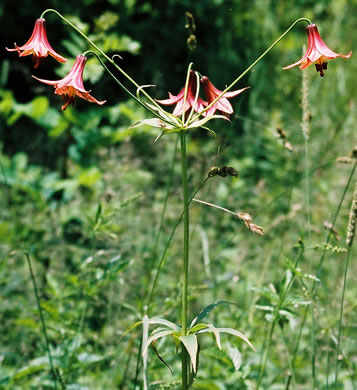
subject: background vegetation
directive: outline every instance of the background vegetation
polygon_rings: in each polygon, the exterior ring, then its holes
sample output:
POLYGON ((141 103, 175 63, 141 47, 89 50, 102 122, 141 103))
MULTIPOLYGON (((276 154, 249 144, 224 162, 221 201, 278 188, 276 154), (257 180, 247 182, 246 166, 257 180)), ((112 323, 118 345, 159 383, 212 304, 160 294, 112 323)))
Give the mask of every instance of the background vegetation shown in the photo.
MULTIPOLYGON (((129 325, 141 319, 161 253, 182 209, 179 158, 175 156, 176 135, 166 136, 154 143, 158 131, 144 126, 133 129, 128 126, 148 115, 113 83, 94 58, 90 58, 85 70, 85 83, 99 100, 107 99, 107 104, 101 107, 77 100, 74 106, 61 113, 59 100, 52 88, 34 81, 32 74, 45 79, 63 78, 72 64, 61 65, 48 58, 34 71, 30 57, 21 58, 2 49, 0 59, 0 389, 54 389, 33 287, 24 252, 30 253, 55 364, 66 389, 138 389, 142 386, 139 350, 141 337, 139 329, 118 340, 129 325), (156 242, 167 191, 169 195, 161 234, 156 242)), ((239 89, 249 85, 251 90, 232 100, 235 110, 231 123, 218 121, 212 125, 218 136, 218 141, 204 131, 193 130, 188 137, 190 190, 194 191, 212 166, 230 165, 240 171, 239 179, 212 177, 196 197, 233 210, 250 213, 266 233, 263 237, 251 234, 236 218, 200 204, 191 205, 191 257, 189 311, 192 318, 207 304, 221 300, 235 303, 218 307, 208 315, 217 326, 235 328, 245 333, 257 349, 256 353, 239 341, 224 335, 222 351, 218 351, 212 338, 202 338, 200 366, 194 389, 255 389, 266 352, 268 357, 261 387, 269 389, 326 389, 333 383, 338 322, 345 258, 345 238, 353 184, 342 199, 354 165, 337 163, 335 158, 349 155, 356 144, 356 59, 331 61, 324 79, 311 67, 305 71, 308 99, 305 103, 305 123, 310 125, 310 139, 305 143, 302 131, 302 72, 297 68, 285 72, 280 69, 300 58, 307 37, 301 23, 239 84, 239 89), (290 271, 296 275, 278 318, 273 315, 290 271), (331 223, 339 210, 329 248, 325 245, 328 232, 325 222, 331 223), (276 322, 269 350, 267 344, 272 321, 276 322), (298 272, 292 265, 303 249, 298 272), (279 137, 279 128, 286 132, 286 140, 279 137), (294 348, 302 328, 300 346, 294 348)), ((176 95, 183 84, 189 60, 220 89, 231 82, 297 18, 305 16, 317 23, 324 39, 335 52, 357 51, 355 38, 357 4, 355 0, 244 1, 202 0, 197 1, 87 0, 81 2, 2 0, 0 6, 2 46, 26 43, 36 19, 45 8, 54 8, 71 19, 110 55, 121 54, 121 66, 140 84, 156 84, 150 91, 155 98, 165 99, 169 90, 176 95), (188 55, 185 13, 189 11, 195 16, 197 49, 192 56, 188 55)), ((356 283, 356 248, 352 249, 345 300, 338 389, 355 389, 357 380, 356 283)), ((180 290, 181 236, 179 227, 166 256, 150 309, 151 314, 179 323, 180 290)), ((174 371, 172 376, 150 348, 147 374, 151 388, 174 388, 180 377, 179 360, 170 339, 156 344, 160 354, 174 371)), ((53 14, 46 15, 49 42, 61 54, 71 59, 88 48, 85 42, 53 14)))

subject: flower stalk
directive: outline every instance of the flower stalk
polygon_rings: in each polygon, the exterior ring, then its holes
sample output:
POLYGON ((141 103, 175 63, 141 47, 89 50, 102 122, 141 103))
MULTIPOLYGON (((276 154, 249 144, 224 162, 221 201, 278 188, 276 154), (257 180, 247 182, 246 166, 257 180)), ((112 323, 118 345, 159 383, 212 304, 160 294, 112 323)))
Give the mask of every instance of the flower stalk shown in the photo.
POLYGON ((300 22, 305 22, 309 24, 313 24, 310 20, 306 18, 300 18, 293 22, 290 26, 284 33, 265 50, 251 65, 226 88, 222 92, 219 96, 218 96, 202 111, 191 119, 194 121, 201 115, 205 112, 209 110, 218 100, 236 84, 256 65, 262 60, 264 56, 278 44, 282 38, 284 38, 293 27, 300 22))
MULTIPOLYGON (((49 12, 53 12, 59 17, 67 24, 71 27, 79 34, 92 46, 108 61, 125 77, 137 88, 140 88, 139 84, 133 79, 111 58, 102 50, 84 33, 76 26, 55 9, 47 9, 41 14, 41 18, 44 18, 45 14, 49 12)), ((145 97, 161 111, 162 109, 152 97, 141 87, 141 91, 145 97)), ((143 103, 132 94, 130 95, 147 109, 151 111, 146 105, 142 104, 143 103)), ((127 92, 129 91, 126 88, 123 89, 127 92)), ((158 117, 158 112, 154 114, 158 117)), ((161 120, 166 120, 160 116, 161 120)))
MULTIPOLYGON (((186 337, 187 333, 187 311, 188 289, 188 277, 189 255, 189 204, 188 191, 187 168, 186 138, 186 133, 184 130, 180 132, 181 156, 181 172, 182 178, 183 200, 184 217, 183 250, 183 263, 182 274, 183 278, 182 285, 182 301, 181 324, 181 334, 186 337)), ((183 344, 182 345, 182 390, 186 390, 188 385, 188 355, 183 344)))

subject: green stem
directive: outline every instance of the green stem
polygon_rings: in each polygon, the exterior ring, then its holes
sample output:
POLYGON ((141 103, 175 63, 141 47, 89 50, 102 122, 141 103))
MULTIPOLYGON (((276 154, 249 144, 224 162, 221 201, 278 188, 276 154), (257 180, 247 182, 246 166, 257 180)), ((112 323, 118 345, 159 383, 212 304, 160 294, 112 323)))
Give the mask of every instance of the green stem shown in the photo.
POLYGON ((44 335, 46 347, 47 352, 52 373, 54 380, 55 388, 56 390, 58 389, 57 384, 57 379, 56 370, 55 372, 52 356, 50 350, 50 346, 48 337, 44 318, 41 306, 36 282, 32 268, 32 267, 29 254, 26 252, 25 254, 27 261, 31 277, 34 290, 37 304, 39 312, 42 328, 43 333, 44 335))
POLYGON ((308 24, 312 24, 312 23, 309 19, 305 18, 299 18, 293 23, 291 25, 279 38, 270 45, 266 51, 255 60, 246 70, 231 83, 228 87, 223 90, 221 94, 214 99, 207 107, 195 116, 192 119, 192 123, 193 122, 201 115, 205 112, 211 107, 227 92, 252 69, 255 65, 257 65, 264 56, 272 49, 273 49, 276 44, 280 42, 281 39, 285 37, 285 36, 294 26, 300 22, 307 22, 308 24))
MULTIPOLYGON (((183 218, 184 214, 184 212, 182 212, 173 229, 172 230, 161 257, 160 260, 156 274, 154 279, 147 304, 147 311, 149 315, 153 296, 156 286, 161 269, 163 263, 166 257, 166 254, 177 228, 181 222, 183 218)), ((210 177, 206 177, 200 184, 191 196, 189 201, 189 205, 191 203, 193 199, 203 186, 210 177)))
MULTIPOLYGON (((181 151, 181 160, 183 196, 184 216, 184 232, 183 239, 184 237, 183 252, 183 267, 182 271, 183 275, 182 296, 182 310, 181 317, 182 335, 186 337, 187 331, 187 310, 188 288, 188 276, 189 254, 189 204, 188 193, 187 170, 186 140, 186 131, 180 131, 181 151)), ((188 383, 188 355, 182 343, 182 389, 186 390, 188 383)))
POLYGON ((338 363, 339 359, 338 358, 340 346, 340 342, 342 330, 342 321, 343 311, 345 292, 347 281, 347 276, 349 264, 350 256, 350 246, 348 246, 347 251, 344 274, 343 287, 341 301, 340 308, 339 321, 338 334, 336 350, 335 361, 335 390, 337 390, 338 376, 338 363))
MULTIPOLYGON (((166 212, 168 200, 172 186, 173 179, 174 175, 174 168, 176 157, 179 137, 177 137, 175 143, 174 151, 171 164, 170 171, 169 181, 168 181, 164 203, 161 213, 159 227, 156 236, 154 245, 151 256, 150 272, 154 266, 153 262, 157 256, 159 239, 164 225, 164 219, 166 212)), ((156 285, 156 281, 161 267, 162 261, 160 261, 158 270, 155 276, 154 280, 149 296, 149 298, 144 309, 145 313, 150 317, 151 311, 150 312, 151 307, 151 303, 153 296, 154 289, 156 285)), ((172 237, 171 236, 167 244, 167 248, 170 243, 172 237)), ((164 252, 164 257, 166 254, 166 249, 164 252)), ((148 292, 147 290, 145 295, 146 297, 148 292)), ((180 224, 181 217, 178 222, 180 224)), ((174 231, 176 230, 175 226, 174 231)), ((163 260, 163 258, 160 259, 163 260)))

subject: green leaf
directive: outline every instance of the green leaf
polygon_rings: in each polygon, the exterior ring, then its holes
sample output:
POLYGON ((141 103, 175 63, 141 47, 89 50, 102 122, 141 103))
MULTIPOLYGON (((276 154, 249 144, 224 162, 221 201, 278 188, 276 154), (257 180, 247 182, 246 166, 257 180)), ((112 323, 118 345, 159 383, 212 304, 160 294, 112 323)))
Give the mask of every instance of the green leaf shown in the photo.
POLYGON ((151 119, 147 119, 141 120, 135 123, 128 128, 130 129, 135 128, 144 125, 146 125, 159 128, 168 128, 172 129, 173 127, 165 123, 161 120, 157 118, 149 118, 151 119))
MULTIPOLYGON (((173 371, 172 370, 168 364, 166 362, 161 356, 158 351, 155 345, 155 340, 152 344, 154 350, 156 354, 159 359, 169 370, 171 374, 172 375, 173 375, 173 371)), ((145 358, 145 355, 142 357, 145 358)))
POLYGON ((146 103, 146 104, 152 111, 156 112, 162 117, 166 119, 171 122, 174 128, 178 127, 177 128, 176 131, 179 131, 180 128, 182 128, 182 124, 181 120, 177 117, 170 113, 169 113, 161 108, 149 103, 146 103))
POLYGON ((192 328, 197 322, 202 320, 205 316, 218 306, 224 304, 234 305, 235 304, 227 301, 218 301, 218 302, 207 305, 198 315, 199 316, 195 317, 191 323, 190 328, 192 328))
POLYGON ((32 374, 36 372, 41 371, 48 368, 49 364, 48 357, 46 356, 42 356, 44 357, 40 357, 33 360, 27 365, 19 369, 14 376, 14 379, 17 380, 21 378, 23 378, 32 374))
POLYGON ((159 324, 164 325, 171 329, 175 331, 180 331, 180 327, 177 325, 167 320, 159 318, 154 318, 156 317, 149 319, 145 320, 149 323, 147 324, 159 324))
POLYGON ((212 134, 215 138, 217 138, 217 134, 211 129, 205 126, 202 126, 200 127, 206 130, 212 134))
POLYGON ((188 129, 202 127, 204 124, 213 119, 223 119, 227 120, 227 118, 225 116, 221 115, 212 115, 210 116, 204 117, 203 119, 196 121, 190 124, 187 128, 188 129))
POLYGON ((241 365, 242 360, 240 351, 239 350, 237 347, 231 347, 231 346, 228 342, 226 345, 230 359, 231 359, 233 364, 236 371, 238 371, 241 365))
POLYGON ((38 327, 38 322, 36 322, 32 319, 30 318, 20 318, 16 320, 15 319, 14 323, 21 326, 27 327, 33 329, 37 329, 38 327))
POLYGON ((184 345, 186 349, 190 356, 192 367, 194 372, 196 372, 197 365, 197 361, 198 343, 196 335, 189 335, 185 336, 180 336, 179 338, 180 340, 184 345))
POLYGON ((216 335, 216 331, 219 331, 221 333, 227 333, 235 336, 240 338, 248 344, 254 351, 256 350, 255 348, 244 334, 234 329, 230 328, 214 328, 214 331, 210 326, 208 329, 204 329, 196 333, 213 333, 213 330, 216 335))
POLYGON ((191 328, 190 328, 188 333, 191 334, 197 333, 199 330, 204 329, 208 327, 208 325, 204 323, 201 323, 197 324, 191 328))
POLYGON ((93 354, 84 353, 80 353, 77 357, 78 361, 82 363, 95 363, 103 360, 104 358, 104 357, 99 355, 93 354))
POLYGON ((28 111, 28 114, 31 118, 36 119, 42 116, 47 110, 49 105, 48 98, 41 96, 39 96, 34 99, 31 103, 31 109, 29 113, 28 111))
POLYGON ((166 330, 168 329, 157 332, 149 337, 146 343, 143 347, 142 353, 143 357, 147 351, 148 347, 151 343, 152 342, 158 340, 158 339, 166 336, 171 335, 176 332, 170 330, 166 330))
POLYGON ((180 332, 180 327, 177 325, 167 320, 159 318, 154 318, 148 319, 144 318, 146 319, 137 322, 130 326, 121 336, 119 340, 119 341, 126 335, 134 329, 145 321, 148 325, 155 324, 160 324, 165 326, 170 329, 171 329, 175 332, 180 332))
POLYGON ((219 329, 218 329, 211 324, 208 324, 208 327, 214 335, 216 340, 217 345, 220 350, 222 349, 220 339, 220 334, 219 329))

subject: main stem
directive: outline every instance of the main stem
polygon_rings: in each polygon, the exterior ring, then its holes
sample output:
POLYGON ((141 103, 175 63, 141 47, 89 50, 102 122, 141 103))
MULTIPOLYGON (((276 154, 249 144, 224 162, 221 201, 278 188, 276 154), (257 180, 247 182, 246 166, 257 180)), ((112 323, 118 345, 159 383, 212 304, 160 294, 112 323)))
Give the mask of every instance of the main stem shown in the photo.
MULTIPOLYGON (((188 286, 188 275, 189 253, 189 201, 188 196, 187 173, 186 137, 186 133, 185 130, 180 131, 181 151, 181 163, 182 171, 181 173, 182 177, 184 216, 184 229, 183 264, 182 272, 183 276, 182 291, 182 311, 181 316, 182 334, 184 337, 187 333, 187 308, 188 286)), ((186 390, 188 385, 188 355, 185 348, 182 343, 182 389, 186 390)))

